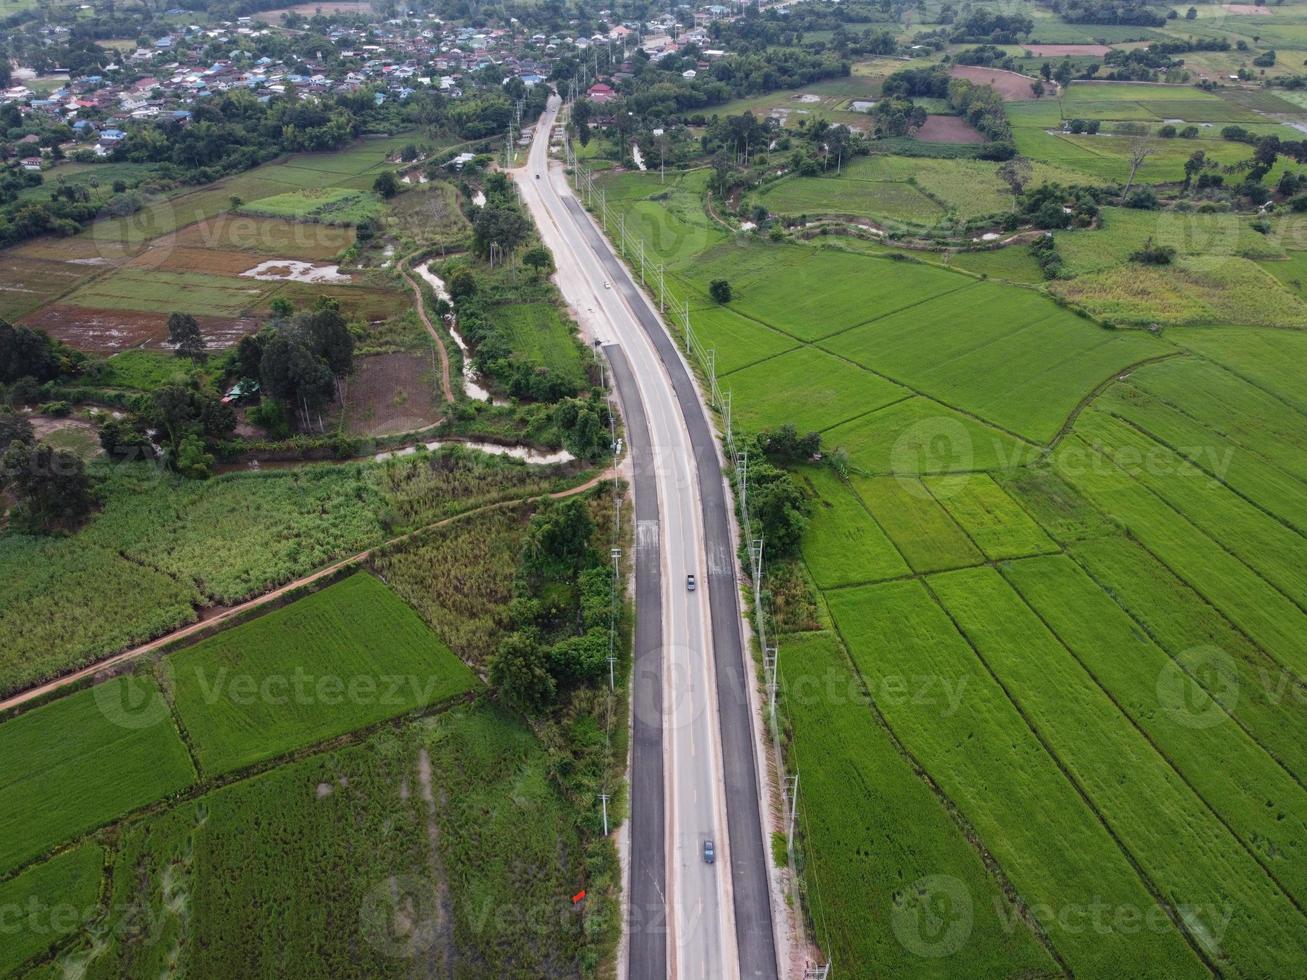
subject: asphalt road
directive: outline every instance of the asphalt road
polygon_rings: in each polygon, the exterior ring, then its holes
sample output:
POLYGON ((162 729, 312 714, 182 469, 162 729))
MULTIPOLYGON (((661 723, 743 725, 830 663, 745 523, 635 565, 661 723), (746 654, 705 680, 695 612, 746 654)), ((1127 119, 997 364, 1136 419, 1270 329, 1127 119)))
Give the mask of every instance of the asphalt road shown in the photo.
POLYGON ((559 288, 593 335, 605 342, 626 416, 636 470, 637 546, 637 623, 655 617, 661 636, 637 631, 628 940, 628 976, 641 980, 669 977, 777 977, 777 969, 755 751, 755 720, 749 696, 728 501, 711 428, 687 368, 655 312, 571 192, 560 170, 550 168, 546 150, 558 104, 556 98, 537 126, 527 165, 516 179, 557 264, 559 288), (647 557, 656 546, 661 565, 658 583, 641 586, 641 536, 647 557), (716 844, 717 864, 703 863, 703 842, 710 837, 716 844), (662 797, 649 751, 660 745, 662 797), (695 573, 701 586, 694 593, 686 590, 685 575, 695 573), (663 921, 653 903, 665 902, 666 930, 654 926, 663 921), (665 826, 659 834, 657 813, 662 812, 665 826))

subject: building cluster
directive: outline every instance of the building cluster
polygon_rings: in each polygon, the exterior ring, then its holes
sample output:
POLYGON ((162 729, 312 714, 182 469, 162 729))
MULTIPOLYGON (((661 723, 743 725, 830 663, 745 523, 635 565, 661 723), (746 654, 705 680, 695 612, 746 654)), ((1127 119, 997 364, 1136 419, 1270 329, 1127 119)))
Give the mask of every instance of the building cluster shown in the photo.
MULTIPOLYGON (((106 157, 134 123, 153 121, 189 123, 197 100, 236 89, 248 90, 264 100, 277 96, 308 98, 369 89, 378 101, 406 99, 421 89, 436 89, 451 99, 462 97, 473 74, 492 67, 506 80, 518 78, 528 87, 544 83, 559 58, 605 49, 620 66, 616 78, 631 70, 631 57, 640 48, 656 61, 691 44, 708 44, 707 23, 727 13, 726 8, 714 4, 696 10, 683 6, 677 16, 664 14, 647 22, 621 22, 601 33, 534 33, 514 20, 507 27, 479 29, 445 22, 433 16, 401 18, 365 24, 340 19, 314 31, 331 42, 328 51, 306 51, 294 44, 295 30, 251 17, 210 24, 185 23, 196 15, 180 9, 165 12, 175 26, 148 44, 106 47, 105 63, 71 71, 54 70, 40 76, 19 66, 0 100, 20 107, 25 135, 2 147, 5 156, 28 169, 40 169, 51 158, 72 154, 106 157), (286 55, 288 38, 298 53, 286 55)), ((50 49, 67 40, 66 27, 33 28, 50 49)), ((600 83, 590 93, 597 103, 612 98, 612 88, 600 83)))

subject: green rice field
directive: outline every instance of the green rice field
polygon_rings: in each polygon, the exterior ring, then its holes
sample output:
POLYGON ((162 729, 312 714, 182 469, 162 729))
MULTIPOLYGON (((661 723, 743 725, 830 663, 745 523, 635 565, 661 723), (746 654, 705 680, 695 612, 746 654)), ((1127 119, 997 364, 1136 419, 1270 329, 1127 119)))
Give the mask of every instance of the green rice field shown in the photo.
MULTIPOLYGON (((1100 227, 1056 233, 1067 278, 1045 286, 1023 247, 940 255, 830 237, 818 244, 712 243, 688 266, 692 324, 710 341, 737 432, 783 425, 819 431, 837 467, 808 463, 794 472, 811 505, 799 560, 818 612, 786 623, 778 641, 789 765, 804 775, 798 816, 804 914, 822 951, 857 976, 1045 975, 1276 976, 1301 970, 1307 885, 1302 692, 1307 683, 1307 406, 1298 369, 1306 355, 1294 224, 1278 217, 1262 235, 1247 215, 1104 208, 1100 227), (1177 248, 1176 263, 1156 272, 1128 261, 1147 240, 1177 248), (987 918, 1014 895, 1026 913, 996 944, 987 918), (1119 911, 1091 931, 1072 925, 1093 904, 1119 911), (709 304, 707 281, 729 280, 731 303, 709 304), (958 831, 986 872, 980 879, 952 844, 958 831), (910 808, 921 822, 893 830, 898 811, 910 808), (889 905, 890 934, 869 910, 889 905)), ((1064 117, 1251 123, 1247 104, 1197 90, 1073 85, 1068 99, 1013 106, 1019 141, 1064 117)), ((763 195, 773 210, 790 185, 794 194, 858 183, 905 186, 916 161, 871 156, 835 176, 775 183, 763 195)), ((1046 137, 1069 152, 1042 158, 1066 181, 1120 178, 1115 139, 1046 137)), ((1181 151, 1172 140, 1140 175, 1162 181, 1181 151)), ((1198 144, 1229 163, 1249 152, 1202 133, 1198 144)))
POLYGON ((394 593, 367 573, 357 574, 272 613, 222 632, 170 658, 168 665, 177 711, 206 773, 230 770, 381 721, 413 709, 433 705, 476 686, 476 678, 394 593), (287 664, 285 650, 297 650, 296 663, 287 664))

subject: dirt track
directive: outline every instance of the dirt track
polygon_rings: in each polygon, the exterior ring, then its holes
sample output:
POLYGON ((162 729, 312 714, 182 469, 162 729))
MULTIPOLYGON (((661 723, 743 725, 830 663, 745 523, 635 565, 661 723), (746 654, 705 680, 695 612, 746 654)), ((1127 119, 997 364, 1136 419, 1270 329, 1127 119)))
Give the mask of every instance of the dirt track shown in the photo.
POLYGON ((443 340, 429 318, 421 289, 411 277, 406 260, 399 264, 399 271, 414 294, 417 312, 422 322, 437 346, 441 367, 441 380, 443 399, 451 404, 455 400, 452 389, 449 357, 443 340))

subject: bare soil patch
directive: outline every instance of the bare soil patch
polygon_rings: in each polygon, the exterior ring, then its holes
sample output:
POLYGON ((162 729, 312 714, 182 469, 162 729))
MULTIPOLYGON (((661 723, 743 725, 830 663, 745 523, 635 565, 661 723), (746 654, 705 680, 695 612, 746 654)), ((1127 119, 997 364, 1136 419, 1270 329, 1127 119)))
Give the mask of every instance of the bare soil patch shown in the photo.
POLYGON ((174 247, 170 245, 160 245, 148 249, 128 262, 126 267, 181 272, 195 272, 213 275, 238 276, 259 262, 259 257, 236 251, 195 247, 174 247))
POLYGON ((430 356, 407 353, 390 353, 358 358, 347 384, 344 409, 347 427, 352 434, 376 436, 417 430, 433 424, 441 418, 441 405, 436 373, 430 356))
POLYGON ((983 135, 964 119, 955 116, 931 115, 915 134, 916 139, 929 142, 959 144, 979 144, 985 141, 983 135))
POLYGON ((967 79, 976 84, 989 85, 995 88, 1005 100, 1009 101, 1034 99, 1033 79, 1013 72, 978 66, 959 66, 951 67, 950 72, 951 77, 967 79))
POLYGON ((1034 44, 1025 46, 1025 50, 1034 57, 1086 56, 1101 57, 1106 55, 1112 50, 1108 45, 1094 44, 1034 44))
MULTIPOLYGON (((53 303, 22 319, 24 325, 45 330, 52 336, 79 350, 92 353, 111 353, 140 347, 162 349, 166 347, 167 329, 167 314, 97 309, 53 303)), ((198 321, 210 349, 220 349, 233 346, 245 335, 258 329, 258 320, 254 318, 229 318, 197 316, 198 321)))
POLYGON ((29 258, 14 254, 11 249, 0 253, 0 317, 12 321, 69 292, 96 272, 96 267, 39 258, 29 258))

